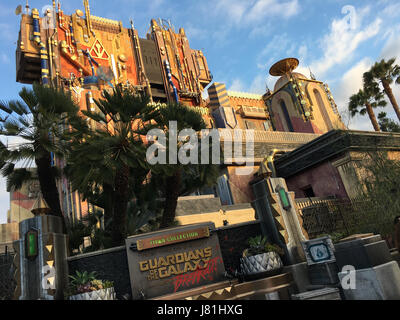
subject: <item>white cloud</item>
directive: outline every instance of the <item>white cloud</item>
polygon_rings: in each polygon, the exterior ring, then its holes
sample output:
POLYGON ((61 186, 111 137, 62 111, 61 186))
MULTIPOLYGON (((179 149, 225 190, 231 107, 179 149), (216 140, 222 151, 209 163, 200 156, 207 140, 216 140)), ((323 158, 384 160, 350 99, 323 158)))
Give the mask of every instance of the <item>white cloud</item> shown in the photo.
POLYGON ((379 58, 382 59, 389 59, 395 57, 397 57, 397 63, 400 64, 400 25, 398 25, 394 27, 387 33, 387 38, 388 38, 382 50, 379 58))
POLYGON ((308 52, 308 47, 304 44, 299 47, 298 52, 299 61, 305 61, 307 60, 308 52))
POLYGON ((297 0, 288 0, 284 1, 280 0, 221 0, 216 3, 214 14, 224 18, 224 28, 229 30, 233 26, 240 28, 246 27, 251 29, 249 36, 253 38, 258 35, 268 35, 270 29, 267 21, 277 17, 286 19, 297 15, 301 9, 297 0))
POLYGON ((203 29, 200 28, 193 25, 194 24, 189 23, 185 28, 185 33, 189 40, 189 41, 194 38, 198 39, 202 39, 202 40, 207 38, 207 34, 205 33, 203 29))
POLYGON ((8 64, 12 62, 11 61, 7 54, 3 53, 1 53, 0 56, 0 62, 4 64, 8 64))
POLYGON ((292 41, 291 41, 286 33, 282 33, 284 34, 275 35, 267 44, 257 56, 257 62, 258 68, 263 70, 270 67, 274 63, 281 59, 286 58, 289 53, 294 51, 294 45, 292 41))
MULTIPOLYGON (((371 58, 366 57, 360 61, 347 71, 340 80, 338 84, 332 89, 333 95, 341 113, 346 114, 348 102, 351 95, 357 93, 359 89, 361 89, 363 85, 362 77, 364 72, 368 71, 374 62, 371 58)), ((384 59, 389 59, 393 57, 397 57, 397 63, 400 64, 400 38, 399 34, 400 28, 400 24, 391 29, 387 36, 387 40, 377 60, 384 59)), ((354 118, 349 119, 349 126, 351 129, 364 130, 373 130, 373 128, 368 117, 358 115, 354 118)), ((388 103, 386 108, 382 109, 378 108, 375 112, 377 114, 382 110, 386 112, 389 117, 397 121, 397 118, 390 103, 386 97, 387 103, 388 103)), ((400 101, 400 86, 393 84, 392 87, 394 93, 397 100, 400 101)))
POLYGON ((264 94, 266 91, 266 86, 267 82, 266 75, 264 74, 260 74, 255 77, 250 85, 249 90, 249 92, 259 94, 264 94))
POLYGON ((358 90, 362 88, 363 84, 363 73, 369 70, 372 64, 372 60, 369 58, 364 58, 355 65, 344 74, 341 80, 334 90, 334 94, 335 100, 340 109, 347 108, 348 101, 350 96, 358 92, 358 90))
POLYGON ((254 27, 253 28, 249 34, 249 38, 254 39, 261 38, 259 37, 265 38, 269 37, 271 34, 272 30, 273 30, 270 22, 269 21, 267 22, 254 27))
POLYGON ((266 90, 267 78, 267 77, 265 73, 258 73, 254 78, 251 83, 246 83, 245 85, 241 79, 237 78, 234 79, 231 85, 227 90, 229 91, 233 91, 246 92, 258 94, 264 94, 266 90))
POLYGON ((267 17, 275 16, 279 16, 284 18, 288 18, 293 16, 298 13, 300 8, 297 0, 286 1, 286 2, 274 0, 258 0, 245 16, 244 19, 246 22, 257 23, 264 20, 267 17))
POLYGON ((323 51, 322 58, 309 64, 314 73, 316 73, 318 77, 322 76, 334 66, 348 62, 352 59, 354 53, 361 43, 375 36, 379 33, 382 22, 381 18, 376 18, 373 22, 362 28, 362 20, 369 11, 369 8, 365 8, 358 13, 355 10, 338 20, 334 19, 331 24, 330 32, 323 37, 321 41, 321 47, 323 51))
POLYGON ((372 64, 372 60, 368 58, 364 58, 355 65, 344 74, 337 86, 332 88, 332 93, 335 99, 336 104, 338 105, 338 109, 341 114, 344 115, 343 120, 351 129, 361 130, 365 130, 369 131, 374 129, 370 123, 368 116, 362 116, 358 115, 351 119, 347 111, 350 96, 358 92, 362 88, 363 84, 363 73, 369 70, 372 64))
POLYGON ((241 80, 237 78, 235 78, 232 82, 231 86, 229 87, 228 91, 241 91, 239 92, 246 91, 245 86, 241 80))
POLYGON ((386 6, 382 12, 383 16, 390 17, 396 17, 400 15, 400 3, 392 3, 387 6, 387 8, 386 6))
POLYGON ((236 24, 240 23, 243 16, 247 8, 247 4, 245 1, 229 0, 220 0, 216 5, 215 9, 217 13, 223 14, 231 23, 236 24))

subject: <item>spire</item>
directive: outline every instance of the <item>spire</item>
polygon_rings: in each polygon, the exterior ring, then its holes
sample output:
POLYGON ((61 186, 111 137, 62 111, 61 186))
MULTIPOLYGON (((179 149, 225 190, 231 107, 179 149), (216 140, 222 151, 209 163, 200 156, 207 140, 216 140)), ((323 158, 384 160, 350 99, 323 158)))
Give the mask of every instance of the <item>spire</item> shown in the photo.
POLYGON ((41 192, 39 192, 38 195, 38 197, 36 201, 31 210, 32 213, 36 216, 45 215, 50 213, 51 211, 51 210, 44 199, 41 192))
POLYGON ((309 69, 310 73, 310 77, 312 80, 316 80, 316 78, 314 74, 312 72, 310 66, 309 69))
POLYGON ((269 88, 267 82, 266 84, 266 91, 267 95, 270 95, 271 94, 271 90, 269 88))
POLYGON ((90 16, 90 11, 89 0, 84 0, 85 13, 86 17, 87 25, 89 33, 92 33, 94 36, 94 33, 92 29, 92 26, 90 16))
POLYGON ((26 7, 25 5, 26 11, 27 16, 29 13, 30 5, 29 7, 29 2, 30 1, 26 0, 26 7))

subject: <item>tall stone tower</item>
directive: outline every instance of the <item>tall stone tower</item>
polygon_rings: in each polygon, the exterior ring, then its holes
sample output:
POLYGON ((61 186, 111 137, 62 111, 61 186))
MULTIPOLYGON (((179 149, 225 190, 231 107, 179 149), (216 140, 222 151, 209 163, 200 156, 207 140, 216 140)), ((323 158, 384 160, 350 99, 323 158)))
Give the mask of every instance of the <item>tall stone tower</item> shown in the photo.
POLYGON ((337 107, 327 84, 314 79, 310 79, 299 73, 293 72, 300 62, 295 58, 287 58, 276 63, 271 67, 269 73, 273 76, 278 76, 280 77, 275 84, 273 92, 269 92, 264 95, 264 100, 268 108, 276 131, 311 133, 322 134, 334 129, 346 129, 338 112, 337 107))
MULTIPOLYGON (((137 92, 142 92, 149 96, 153 102, 180 102, 197 109, 211 126, 211 119, 202 96, 204 89, 213 79, 202 50, 191 49, 183 27, 177 33, 169 20, 151 20, 150 29, 145 38, 140 38, 132 20, 129 28, 123 27, 122 22, 92 15, 88 0, 83 0, 84 8, 75 10, 72 14, 66 14, 53 0, 53 8, 49 7, 41 17, 38 9, 27 10, 21 17, 20 29, 16 53, 16 82, 28 84, 35 82, 56 86, 72 93, 72 97, 81 110, 97 111, 95 100, 103 97, 104 90, 111 91, 117 84, 137 92)), ((94 210, 93 206, 82 199, 79 193, 72 191, 68 180, 64 177, 58 181, 61 205, 64 214, 73 218, 79 218, 94 210)), ((62 168, 65 164, 62 159, 54 159, 55 166, 62 168)))

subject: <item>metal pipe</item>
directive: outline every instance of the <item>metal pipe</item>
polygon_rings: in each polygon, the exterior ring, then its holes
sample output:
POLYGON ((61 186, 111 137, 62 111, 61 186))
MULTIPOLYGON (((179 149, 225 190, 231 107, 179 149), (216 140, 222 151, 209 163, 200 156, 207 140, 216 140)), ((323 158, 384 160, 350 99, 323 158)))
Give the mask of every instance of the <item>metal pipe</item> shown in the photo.
POLYGON ((88 30, 88 35, 90 38, 90 32, 94 37, 95 35, 95 34, 92 28, 91 20, 90 15, 90 11, 89 2, 88 0, 84 0, 85 13, 86 19, 88 30))
POLYGON ((91 56, 88 49, 84 50, 83 52, 87 57, 92 70, 92 76, 95 76, 95 72, 93 62, 98 68, 99 66, 99 65, 91 56))
POLYGON ((39 12, 36 8, 32 10, 33 26, 33 38, 35 42, 36 42, 40 49, 41 68, 41 72, 42 84, 46 86, 49 82, 48 56, 48 54, 46 46, 41 40, 40 28, 39 19, 39 12))
POLYGON ((168 60, 164 60, 164 62, 168 79, 169 83, 171 86, 173 90, 176 103, 177 102, 179 102, 179 99, 178 95, 177 90, 172 80, 172 76, 170 66, 168 60))
POLYGON ((70 34, 71 38, 71 43, 74 44, 75 44, 75 41, 73 28, 72 21, 71 21, 69 25, 70 34))

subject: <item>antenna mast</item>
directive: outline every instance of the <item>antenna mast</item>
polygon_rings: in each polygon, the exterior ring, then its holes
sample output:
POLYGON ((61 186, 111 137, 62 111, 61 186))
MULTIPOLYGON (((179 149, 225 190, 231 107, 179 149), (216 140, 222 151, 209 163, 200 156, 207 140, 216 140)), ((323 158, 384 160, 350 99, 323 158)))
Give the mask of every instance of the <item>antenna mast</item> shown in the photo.
POLYGON ((94 33, 92 29, 91 21, 90 17, 90 13, 89 0, 84 0, 85 13, 86 17, 87 25, 89 33, 92 33, 94 36, 94 33))
POLYGON ((28 16, 30 7, 28 1, 29 0, 26 0, 26 4, 25 9, 26 7, 26 13, 28 16))

